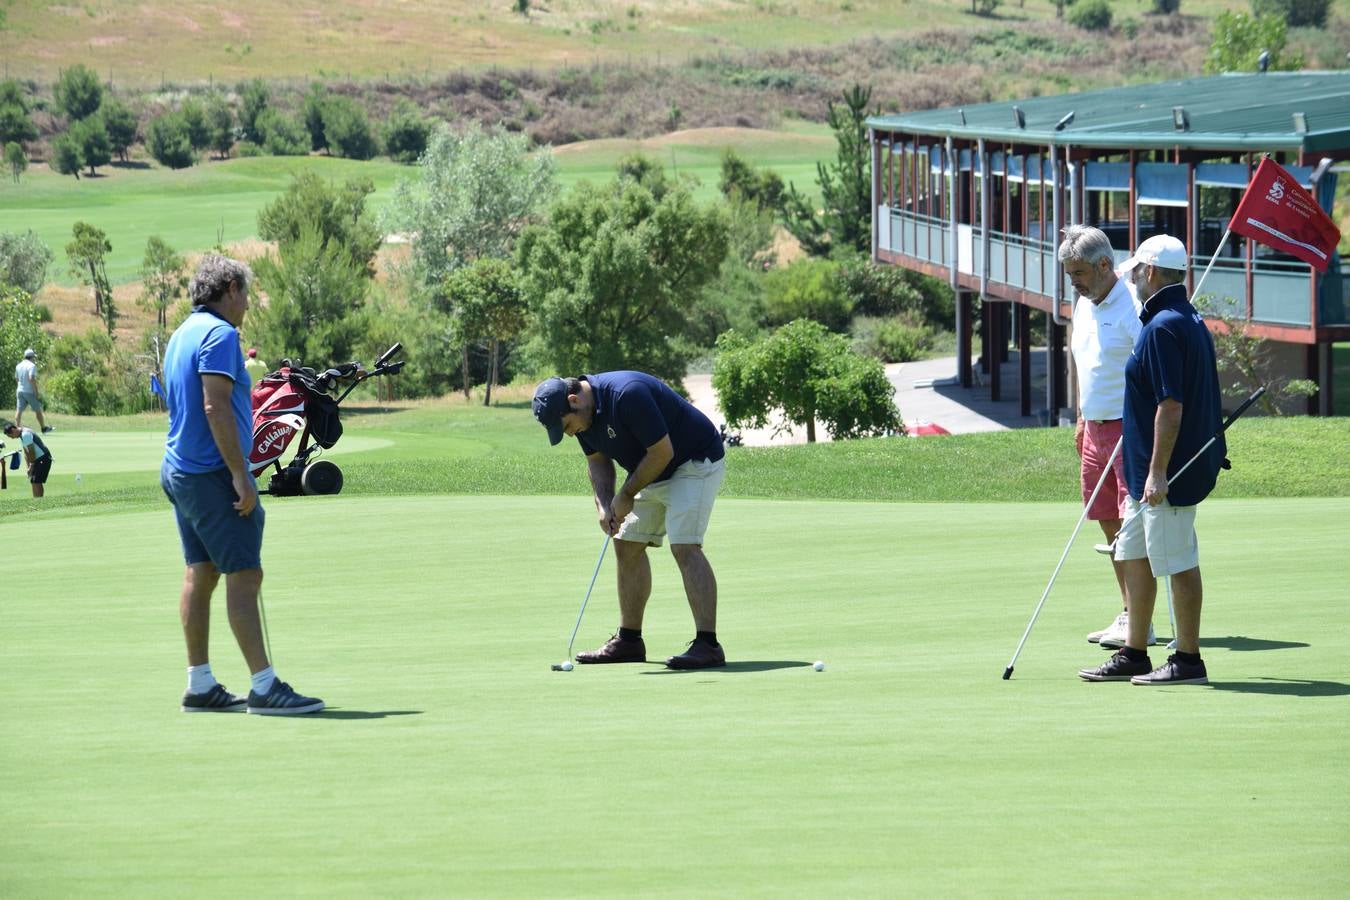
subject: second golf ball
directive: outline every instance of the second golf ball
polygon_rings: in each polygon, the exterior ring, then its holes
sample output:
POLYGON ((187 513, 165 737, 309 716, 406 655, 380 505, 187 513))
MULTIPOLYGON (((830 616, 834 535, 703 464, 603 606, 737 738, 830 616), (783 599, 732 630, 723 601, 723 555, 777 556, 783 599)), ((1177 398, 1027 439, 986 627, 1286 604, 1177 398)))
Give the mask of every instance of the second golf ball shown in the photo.
POLYGON ((824 662, 817 660, 813 665, 814 670, 818 672, 823 671, 825 667, 824 662))

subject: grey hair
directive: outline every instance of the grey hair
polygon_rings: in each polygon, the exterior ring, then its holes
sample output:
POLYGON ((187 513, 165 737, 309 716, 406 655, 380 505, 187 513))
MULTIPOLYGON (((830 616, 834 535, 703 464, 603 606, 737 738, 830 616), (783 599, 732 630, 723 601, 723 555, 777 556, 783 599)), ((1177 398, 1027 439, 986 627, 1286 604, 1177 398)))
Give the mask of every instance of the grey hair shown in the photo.
POLYGON ((246 292, 253 276, 251 269, 243 262, 224 256, 209 253, 201 260, 189 285, 189 296, 193 305, 201 305, 218 301, 224 296, 230 284, 237 281, 241 284, 241 288, 246 292))
POLYGON ((1106 259, 1113 267, 1115 262, 1113 250, 1108 237, 1102 230, 1091 226, 1076 224, 1063 229, 1064 238, 1058 249, 1058 260, 1062 263, 1070 261, 1083 261, 1095 266, 1100 259, 1106 259))

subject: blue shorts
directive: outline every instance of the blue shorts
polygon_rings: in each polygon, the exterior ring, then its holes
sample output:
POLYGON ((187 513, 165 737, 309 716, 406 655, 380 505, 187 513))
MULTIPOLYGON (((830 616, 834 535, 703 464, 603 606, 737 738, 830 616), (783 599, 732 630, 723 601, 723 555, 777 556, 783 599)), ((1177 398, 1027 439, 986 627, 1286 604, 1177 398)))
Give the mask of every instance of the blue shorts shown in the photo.
POLYGON ((185 560, 189 566, 210 561, 222 573, 228 574, 249 569, 261 569, 261 551, 265 514, 260 501, 249 516, 240 516, 233 505, 238 499, 228 467, 200 474, 182 472, 165 462, 161 468, 161 486, 174 508, 185 560))

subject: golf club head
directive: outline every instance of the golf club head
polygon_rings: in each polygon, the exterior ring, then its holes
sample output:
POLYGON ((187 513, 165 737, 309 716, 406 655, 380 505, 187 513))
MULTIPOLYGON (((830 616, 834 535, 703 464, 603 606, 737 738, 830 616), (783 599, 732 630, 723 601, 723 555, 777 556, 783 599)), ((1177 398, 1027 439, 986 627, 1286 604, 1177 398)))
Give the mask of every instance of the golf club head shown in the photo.
POLYGON ((1004 671, 1002 677, 1003 680, 1010 680, 1011 676, 1013 672, 1013 666, 1009 665, 1004 671))
POLYGON ((562 665, 558 663, 553 663, 550 667, 552 671, 564 671, 562 665))

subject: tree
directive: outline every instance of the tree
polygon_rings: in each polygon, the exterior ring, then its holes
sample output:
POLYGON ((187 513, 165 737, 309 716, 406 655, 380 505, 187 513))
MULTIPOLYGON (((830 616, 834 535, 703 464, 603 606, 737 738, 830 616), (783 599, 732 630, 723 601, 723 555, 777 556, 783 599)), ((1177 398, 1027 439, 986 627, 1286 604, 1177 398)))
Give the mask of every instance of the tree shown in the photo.
POLYGON ((30 107, 23 89, 17 80, 10 79, 0 81, 0 143, 33 141, 40 135, 30 116, 30 107))
POLYGON ((39 236, 30 230, 22 234, 15 232, 0 232, 0 285, 9 285, 20 289, 31 295, 36 295, 43 285, 48 267, 54 258, 51 250, 39 236))
POLYGON ((33 348, 40 358, 45 358, 49 340, 41 326, 41 317, 30 293, 20 286, 12 283, 7 284, 0 280, 0 358, 20 360, 25 349, 33 348))
POLYGON ((771 170, 758 171, 729 147, 724 151, 721 161, 719 190, 729 201, 738 197, 754 204, 762 211, 777 211, 783 208, 785 187, 781 177, 771 170))
POLYGON ((64 175, 73 175, 78 181, 80 170, 84 163, 81 145, 74 135, 68 132, 56 137, 52 143, 49 164, 53 170, 64 175))
POLYGON ((100 113, 72 123, 69 131, 70 137, 80 146, 82 162, 89 167, 89 176, 94 177, 96 167, 108 165, 112 159, 113 151, 112 144, 100 113))
POLYGON ((141 269, 143 292, 140 299, 141 306, 155 310, 158 327, 162 330, 167 329, 167 310, 182 295, 189 282, 184 272, 186 261, 158 236, 150 236, 147 241, 141 269))
POLYGON ((29 161, 21 145, 17 142, 11 141, 5 145, 4 154, 5 163, 10 168, 14 183, 19 184, 22 173, 27 169, 29 161))
POLYGON ((1111 27, 1113 18, 1113 12, 1108 0, 1084 0, 1075 5, 1068 18, 1071 25, 1086 31, 1109 31, 1111 27))
POLYGON ((146 144, 151 154, 160 164, 172 169, 180 169, 189 167, 195 162, 187 126, 180 115, 174 111, 160 116, 149 123, 146 134, 146 144))
POLYGON ((1303 56, 1298 53, 1285 53, 1287 41, 1287 25, 1281 17, 1274 15, 1254 17, 1242 12, 1223 11, 1216 17, 1213 28, 1213 40, 1204 64, 1204 71, 1209 74, 1237 71, 1257 71, 1259 55, 1263 52, 1269 53, 1269 70, 1297 70, 1303 67, 1303 56))
POLYGON ((206 111, 210 137, 209 147, 223 159, 228 158, 235 141, 233 111, 224 95, 219 92, 213 92, 207 100, 206 111))
POLYGON ((1302 27, 1325 28, 1332 0, 1251 0, 1252 15, 1258 18, 1267 15, 1275 15, 1283 19, 1289 27, 1302 27))
POLYGON ((270 104, 270 88, 263 79, 255 79, 240 87, 241 105, 238 117, 245 139, 257 144, 263 143, 263 135, 257 130, 256 123, 258 118, 270 104))
POLYGON ((352 259, 344 246, 326 240, 320 231, 306 223, 296 237, 280 242, 276 256, 269 255, 253 263, 258 288, 267 298, 250 315, 249 333, 255 341, 275 355, 299 359, 317 367, 352 359, 363 339, 360 315, 370 284, 362 265, 352 259))
POLYGON ((871 150, 868 142, 866 120, 872 89, 855 85, 843 94, 844 107, 829 103, 828 123, 835 134, 837 145, 836 161, 829 166, 817 162, 817 172, 824 205, 823 213, 818 214, 813 204, 790 183, 785 204, 785 226, 812 255, 826 255, 834 248, 867 251, 870 246, 871 209, 871 150))
POLYGON ((383 240, 382 234, 365 211, 365 198, 375 190, 370 179, 352 179, 337 188, 312 171, 306 169, 294 175, 285 193, 261 210, 257 220, 260 237, 283 244, 298 240, 307 228, 314 230, 325 248, 332 248, 350 261, 355 270, 370 278, 374 276, 373 260, 383 240))
POLYGON ((206 107, 201 101, 195 98, 190 97, 181 104, 179 111, 179 115, 186 129, 189 143, 194 152, 211 148, 213 137, 206 107))
POLYGON ((754 343, 733 330, 718 337, 712 382, 729 427, 766 427, 773 411, 781 411, 783 419, 775 425, 775 434, 797 425, 805 426, 809 443, 816 440, 815 421, 819 419, 835 439, 877 436, 903 431, 892 387, 880 362, 852 352, 845 337, 830 333, 816 321, 798 320, 784 326, 765 339, 754 343))
POLYGON ((66 251, 71 267, 71 272, 80 282, 93 288, 95 303, 95 313, 106 318, 103 307, 112 304, 111 289, 106 276, 106 255, 112 251, 112 245, 103 231, 82 221, 77 221, 73 227, 74 240, 67 244, 66 251))
POLYGON ((831 331, 842 332, 847 329, 852 313, 850 298, 845 295, 838 274, 838 265, 832 261, 808 257, 796 261, 787 267, 773 270, 765 276, 765 290, 764 307, 766 325, 777 326, 802 318, 818 322, 831 331))
POLYGON ((303 115, 306 127, 309 133, 311 150, 316 151, 325 151, 329 148, 325 132, 323 118, 323 109, 328 99, 328 93, 323 84, 316 82, 311 87, 304 100, 303 115))
POLYGON ((325 139, 330 149, 340 156, 360 160, 369 160, 379 152, 378 142, 372 129, 365 109, 352 99, 344 96, 331 96, 323 107, 323 116, 325 139))
POLYGON ((432 128, 431 122, 421 116, 416 107, 406 99, 399 99, 385 125, 384 140, 386 151, 394 161, 406 163, 413 163, 425 152, 432 128))
POLYGON ((78 63, 62 72, 54 89, 54 97, 57 108, 72 120, 81 120, 90 116, 97 112, 103 102, 103 88, 96 74, 90 68, 78 63))
POLYGON ((445 294, 455 314, 458 329, 463 340, 487 340, 489 352, 489 372, 484 393, 484 406, 490 405, 492 388, 498 381, 502 345, 515 339, 524 331, 528 320, 528 305, 522 295, 517 277, 507 261, 483 257, 470 265, 455 271, 446 282, 445 294))
POLYGON ((436 131, 420 161, 416 177, 398 178, 384 217, 387 230, 412 233, 414 265, 423 284, 437 293, 452 271, 478 258, 509 258, 523 229, 538 216, 557 191, 554 161, 550 153, 533 153, 527 137, 497 129, 484 130, 475 125, 460 134, 443 125, 436 131))
POLYGON ((540 358, 556 371, 575 372, 623 368, 642 369, 673 383, 680 383, 696 350, 688 337, 693 328, 686 318, 701 298, 703 286, 716 277, 727 252, 727 222, 719 206, 697 207, 687 187, 674 186, 658 201, 648 187, 635 179, 619 178, 605 186, 579 185, 551 209, 549 224, 527 228, 520 238, 517 254, 523 288, 536 322, 534 335, 540 358))
POLYGON ((128 161, 127 151, 137 139, 138 123, 136 116, 126 105, 114 98, 109 98, 101 107, 101 114, 108 136, 112 151, 123 163, 128 161))
POLYGON ((276 156, 300 156, 308 154, 310 140, 303 121, 289 116, 274 108, 268 108, 257 118, 256 129, 264 136, 263 147, 265 154, 276 156))

